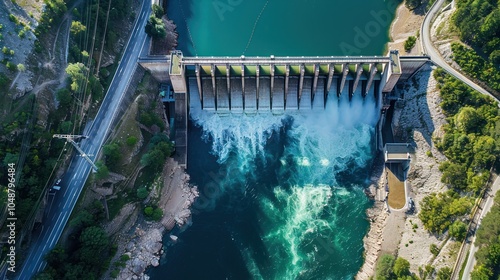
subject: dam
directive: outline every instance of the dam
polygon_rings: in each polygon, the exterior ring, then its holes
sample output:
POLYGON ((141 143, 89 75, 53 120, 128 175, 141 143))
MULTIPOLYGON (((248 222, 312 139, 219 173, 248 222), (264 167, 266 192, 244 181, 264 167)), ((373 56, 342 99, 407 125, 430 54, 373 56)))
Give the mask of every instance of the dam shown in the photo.
MULTIPOLYGON (((431 59, 427 56, 400 56, 398 51, 390 51, 387 56, 369 56, 347 57, 338 56, 298 57, 244 57, 184 57, 181 51, 173 51, 170 56, 140 58, 138 63, 150 72, 159 82, 171 84, 175 101, 175 136, 176 148, 180 164, 186 166, 187 133, 189 110, 202 110, 222 114, 243 114, 252 115, 262 112, 271 112, 275 114, 314 111, 324 109, 332 96, 348 96, 349 101, 356 95, 366 96, 373 95, 380 112, 378 130, 380 131, 384 122, 385 111, 389 108, 391 99, 398 98, 391 94, 396 84, 406 81, 431 59)), ((382 150, 381 132, 377 140, 377 146, 382 150)))

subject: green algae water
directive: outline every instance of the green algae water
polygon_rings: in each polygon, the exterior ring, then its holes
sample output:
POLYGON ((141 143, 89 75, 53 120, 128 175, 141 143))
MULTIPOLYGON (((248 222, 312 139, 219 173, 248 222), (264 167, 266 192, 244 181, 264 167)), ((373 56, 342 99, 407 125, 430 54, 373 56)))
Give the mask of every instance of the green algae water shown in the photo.
MULTIPOLYGON (((345 94, 339 99, 330 94, 326 109, 305 115, 290 113, 278 116, 270 114, 220 116, 191 107, 190 116, 188 158, 191 182, 199 186, 200 196, 194 206, 191 226, 172 232, 180 238, 174 245, 165 235, 166 253, 162 256, 160 266, 149 270, 150 279, 280 279, 353 279, 363 262, 363 237, 369 228, 364 211, 371 205, 363 192, 367 185, 374 152, 375 126, 379 112, 373 95, 363 99, 358 93, 350 102, 345 94)), ((306 0, 254 0, 191 1, 169 0, 168 15, 178 24, 179 48, 186 55, 213 56, 267 56, 272 54, 283 56, 347 55, 383 55, 388 37, 388 29, 398 1, 363 0, 351 1, 306 0)))
POLYGON ((356 0, 352 1, 322 0, 202 0, 195 1, 176 0, 169 0, 167 14, 176 23, 179 34, 179 48, 187 55, 212 56, 266 56, 273 55, 288 56, 373 55, 383 55, 389 38, 388 30, 393 18, 396 8, 400 1, 392 0, 356 0))

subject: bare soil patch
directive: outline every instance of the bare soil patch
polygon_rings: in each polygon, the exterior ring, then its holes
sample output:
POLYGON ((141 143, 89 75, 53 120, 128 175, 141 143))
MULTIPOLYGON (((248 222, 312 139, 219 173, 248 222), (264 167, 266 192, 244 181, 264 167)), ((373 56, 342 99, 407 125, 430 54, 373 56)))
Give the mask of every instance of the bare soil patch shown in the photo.
POLYGON ((394 209, 400 209, 404 207, 406 202, 404 182, 403 173, 399 164, 393 164, 386 167, 386 171, 388 175, 388 183, 389 187, 388 202, 389 206, 394 209))

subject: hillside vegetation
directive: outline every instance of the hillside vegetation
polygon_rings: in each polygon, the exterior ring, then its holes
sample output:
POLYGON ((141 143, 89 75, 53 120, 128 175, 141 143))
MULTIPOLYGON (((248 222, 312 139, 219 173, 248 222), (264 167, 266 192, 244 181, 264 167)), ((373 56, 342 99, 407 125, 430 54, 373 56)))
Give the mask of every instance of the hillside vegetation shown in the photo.
POLYGON ((457 9, 452 18, 453 23, 458 27, 460 38, 463 42, 472 47, 470 48, 457 44, 453 45, 454 60, 461 66, 464 71, 473 77, 482 81, 495 91, 500 92, 500 11, 499 2, 495 0, 456 0, 457 9))

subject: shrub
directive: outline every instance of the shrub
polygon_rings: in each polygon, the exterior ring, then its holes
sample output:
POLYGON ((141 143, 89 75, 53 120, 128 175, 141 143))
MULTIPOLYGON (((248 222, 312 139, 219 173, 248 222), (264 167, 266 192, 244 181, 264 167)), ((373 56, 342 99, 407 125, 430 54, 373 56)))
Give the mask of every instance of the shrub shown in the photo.
POLYGON ((416 38, 415 36, 411 36, 405 41, 404 46, 405 51, 409 52, 414 47, 416 43, 416 38))
POLYGON ((132 136, 128 137, 126 140, 126 144, 129 146, 134 146, 138 141, 136 137, 132 136))
POLYGON ((138 188, 136 192, 136 196, 140 199, 144 199, 148 196, 149 192, 146 187, 141 187, 143 188, 138 188))
POLYGON ((395 262, 395 260, 394 256, 387 254, 386 254, 381 256, 381 257, 377 263, 375 278, 376 279, 392 279, 394 275, 393 271, 393 267, 395 262))
POLYGON ((461 241, 465 239, 467 231, 467 227, 466 224, 458 220, 457 220, 450 226, 449 230, 449 234, 458 241, 461 241))
POLYGON ((430 252, 435 256, 437 256, 438 255, 440 251, 437 245, 433 243, 430 246, 430 252))
POLYGON ((144 213, 145 215, 150 217, 150 215, 151 217, 154 211, 153 207, 149 206, 144 209, 144 213))

